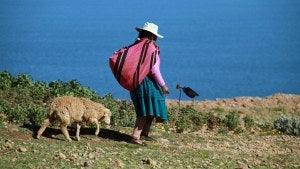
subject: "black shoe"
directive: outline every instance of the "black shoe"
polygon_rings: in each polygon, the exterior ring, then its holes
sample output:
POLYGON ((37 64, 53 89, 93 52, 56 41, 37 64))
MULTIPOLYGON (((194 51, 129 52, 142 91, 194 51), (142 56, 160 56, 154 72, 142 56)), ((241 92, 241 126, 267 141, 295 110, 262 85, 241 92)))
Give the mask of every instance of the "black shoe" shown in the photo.
POLYGON ((142 135, 141 138, 142 139, 146 141, 157 141, 153 138, 148 136, 142 135))
POLYGON ((131 143, 136 144, 142 146, 146 146, 147 144, 138 139, 134 139, 134 138, 130 140, 131 143))

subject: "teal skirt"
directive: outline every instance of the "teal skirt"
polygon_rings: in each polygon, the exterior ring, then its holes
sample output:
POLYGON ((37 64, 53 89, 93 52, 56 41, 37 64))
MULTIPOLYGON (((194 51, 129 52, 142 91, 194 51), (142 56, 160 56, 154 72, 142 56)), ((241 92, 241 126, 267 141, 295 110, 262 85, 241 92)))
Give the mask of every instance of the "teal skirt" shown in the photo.
POLYGON ((166 121, 168 120, 167 111, 165 100, 165 97, 160 86, 159 86, 157 82, 151 78, 150 77, 146 77, 139 85, 135 90, 130 92, 130 95, 134 105, 137 117, 150 116, 155 116, 157 120, 155 121, 159 122, 166 121))

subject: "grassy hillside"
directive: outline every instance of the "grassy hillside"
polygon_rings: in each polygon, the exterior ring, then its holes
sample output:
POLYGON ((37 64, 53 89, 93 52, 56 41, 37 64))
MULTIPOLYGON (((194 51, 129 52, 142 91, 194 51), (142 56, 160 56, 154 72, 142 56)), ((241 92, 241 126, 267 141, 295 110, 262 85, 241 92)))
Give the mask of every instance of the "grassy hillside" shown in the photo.
MULTIPOLYGON (((59 80, 51 82, 34 81, 29 75, 21 74, 14 77, 7 71, 2 71, 0 77, 0 168, 248 168, 300 168, 300 163, 298 159, 300 155, 299 147, 300 143, 299 135, 300 131, 300 95, 276 94, 265 98, 251 97, 246 97, 188 102, 180 101, 180 108, 177 100, 167 100, 168 108, 169 122, 164 124, 153 124, 152 129, 152 134, 156 141, 148 143, 146 147, 135 146, 129 142, 135 118, 134 108, 131 102, 127 100, 116 100, 109 94, 101 96, 88 87, 83 86, 76 80, 65 82, 59 80), (53 98, 62 95, 70 95, 78 97, 86 97, 98 102, 102 103, 112 111, 112 129, 102 127, 99 136, 93 136, 95 128, 86 126, 81 129, 81 141, 67 142, 55 124, 47 128, 41 139, 37 140, 33 137, 38 129, 40 124, 48 113, 49 104, 53 98)), ((69 129, 71 138, 75 137, 74 129, 71 125, 69 129)))

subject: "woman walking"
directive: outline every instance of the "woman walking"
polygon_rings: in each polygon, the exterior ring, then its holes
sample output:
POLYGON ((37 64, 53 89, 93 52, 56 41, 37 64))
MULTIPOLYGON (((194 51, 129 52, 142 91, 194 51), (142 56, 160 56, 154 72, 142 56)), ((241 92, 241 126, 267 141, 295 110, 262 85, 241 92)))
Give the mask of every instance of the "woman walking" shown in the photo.
MULTIPOLYGON (((157 37, 164 38, 158 32, 158 26, 153 23, 146 22, 142 28, 135 28, 139 33, 137 41, 150 41, 148 49, 149 50, 153 49, 153 52, 146 52, 149 53, 155 53, 156 55, 155 59, 156 61, 145 78, 142 81, 133 91, 130 91, 130 95, 134 105, 136 113, 136 120, 132 135, 132 143, 141 145, 145 145, 141 138, 147 141, 153 140, 149 134, 151 125, 153 120, 156 119, 156 122, 162 122, 167 121, 168 117, 167 114, 167 110, 165 102, 165 98, 164 94, 168 94, 169 90, 161 74, 160 69, 160 65, 159 48, 156 43, 157 37), (159 52, 155 52, 156 49, 159 52)), ((152 57, 150 56, 144 56, 147 57, 152 57)))

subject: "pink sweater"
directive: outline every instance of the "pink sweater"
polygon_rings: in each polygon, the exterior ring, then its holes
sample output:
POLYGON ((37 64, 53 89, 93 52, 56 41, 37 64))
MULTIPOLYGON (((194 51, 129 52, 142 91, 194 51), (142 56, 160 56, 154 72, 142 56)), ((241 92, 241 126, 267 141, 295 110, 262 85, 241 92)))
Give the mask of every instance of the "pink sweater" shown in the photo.
POLYGON ((165 85, 165 82, 161 74, 160 69, 160 57, 158 56, 157 55, 156 62, 152 68, 150 74, 150 76, 154 78, 154 79, 161 87, 165 85))

